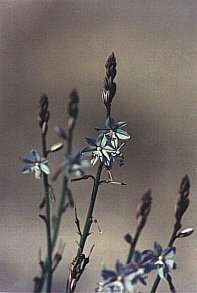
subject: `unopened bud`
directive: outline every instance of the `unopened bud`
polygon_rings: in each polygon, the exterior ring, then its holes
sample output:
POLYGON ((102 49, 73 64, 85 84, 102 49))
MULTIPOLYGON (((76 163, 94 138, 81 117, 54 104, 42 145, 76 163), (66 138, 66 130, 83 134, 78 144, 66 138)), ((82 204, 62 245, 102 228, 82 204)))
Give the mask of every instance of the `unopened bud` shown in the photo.
POLYGON ((68 137, 67 136, 66 130, 61 127, 56 126, 54 129, 58 136, 63 139, 66 140, 67 140, 68 137))
POLYGON ((182 238, 187 237, 193 234, 194 230, 193 228, 187 228, 185 229, 184 229, 177 234, 177 238, 182 238))
POLYGON ((133 239, 131 235, 128 233, 124 236, 125 241, 131 245, 133 243, 133 239))
POLYGON ((58 151, 63 148, 64 144, 61 142, 59 142, 51 146, 50 151, 50 152, 54 152, 58 151))

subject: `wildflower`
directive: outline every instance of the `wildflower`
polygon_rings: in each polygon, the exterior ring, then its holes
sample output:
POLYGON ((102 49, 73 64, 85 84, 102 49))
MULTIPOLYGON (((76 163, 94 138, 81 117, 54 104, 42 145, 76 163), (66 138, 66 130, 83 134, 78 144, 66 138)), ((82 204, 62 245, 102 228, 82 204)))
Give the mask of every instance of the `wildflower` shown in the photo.
POLYGON ((82 158, 81 153, 82 152, 78 152, 72 155, 66 155, 64 160, 62 164, 58 170, 56 172, 53 177, 53 180, 56 180, 59 175, 63 172, 65 177, 67 177, 67 178, 73 175, 79 177, 79 176, 83 176, 85 173, 84 169, 88 167, 89 167, 89 165, 88 161, 82 158))
POLYGON ((105 124, 105 128, 101 129, 98 128, 97 130, 101 133, 106 135, 110 140, 111 144, 115 149, 116 147, 117 149, 119 140, 126 140, 130 139, 130 135, 125 131, 122 128, 128 125, 127 124, 125 121, 115 122, 115 120, 109 117, 106 120, 105 124))
POLYGON ((70 175, 79 176, 83 176, 85 173, 84 168, 90 167, 89 166, 89 164, 87 160, 83 159, 80 152, 77 152, 77 153, 73 155, 65 156, 64 165, 64 172, 67 177, 70 175))
POLYGON ((161 249, 163 248, 156 242, 154 244, 154 249, 153 253, 156 258, 155 264, 157 269, 158 275, 159 275, 161 279, 167 279, 171 269, 173 270, 176 269, 176 263, 175 263, 173 258, 176 252, 176 248, 174 247, 169 247, 165 249, 161 249))
POLYGON ((103 280, 103 281, 99 283, 98 293, 99 292, 109 292, 128 293, 133 292, 134 290, 135 285, 141 276, 143 275, 144 271, 142 268, 138 269, 134 269, 132 265, 130 264, 124 264, 118 261, 117 260, 115 267, 115 271, 109 270, 108 269, 104 268, 101 273, 103 280))
POLYGON ((40 179, 43 172, 44 173, 48 175, 50 172, 48 165, 48 160, 45 158, 40 157, 39 153, 35 150, 32 150, 30 155, 26 157, 22 157, 22 161, 26 164, 22 171, 23 174, 34 172, 35 173, 35 177, 36 179, 40 179))
POLYGON ((100 158, 100 160, 104 165, 107 169, 111 169, 113 161, 114 161, 116 157, 118 157, 122 156, 120 150, 123 145, 119 146, 121 147, 114 148, 109 142, 106 135, 104 134, 100 134, 97 138, 96 140, 90 138, 86 138, 87 142, 88 142, 89 146, 83 149, 81 153, 83 154, 90 155, 88 154, 92 155, 91 164, 94 166, 97 162, 100 158))
MULTIPOLYGON (((155 269, 154 259, 153 252, 152 250, 145 250, 141 252, 139 251, 134 251, 132 258, 131 265, 135 270, 140 269, 140 268, 144 270, 144 274, 148 274, 149 273, 155 269)), ((146 276, 141 276, 139 279, 145 286, 146 284, 145 280, 146 276)))

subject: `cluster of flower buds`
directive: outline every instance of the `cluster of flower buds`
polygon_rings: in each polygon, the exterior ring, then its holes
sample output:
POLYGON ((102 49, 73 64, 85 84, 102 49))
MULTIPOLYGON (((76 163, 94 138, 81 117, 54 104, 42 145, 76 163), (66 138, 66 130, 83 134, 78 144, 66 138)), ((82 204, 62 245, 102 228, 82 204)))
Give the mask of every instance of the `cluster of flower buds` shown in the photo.
POLYGON ((44 94, 43 94, 40 99, 40 103, 39 101, 40 107, 39 115, 38 119, 40 128, 41 126, 42 134, 45 135, 46 135, 48 128, 48 123, 50 115, 48 109, 48 97, 44 94))
POLYGON ((137 207, 136 217, 138 222, 138 225, 142 227, 146 224, 146 221, 151 209, 152 198, 151 195, 151 190, 148 190, 142 197, 142 198, 137 207))
POLYGON ((85 175, 85 168, 89 167, 89 162, 81 156, 81 152, 78 152, 70 155, 66 155, 63 162, 58 169, 54 174, 52 178, 53 181, 57 180, 58 176, 62 173, 63 173, 64 177, 69 178, 69 177, 75 175, 73 176, 79 177, 85 175))
POLYGON ((78 116, 79 109, 78 107, 79 101, 79 97, 78 93, 76 89, 73 89, 71 93, 70 92, 68 107, 67 106, 67 111, 69 115, 68 124, 68 129, 73 129, 73 128, 75 125, 76 120, 78 116))
POLYGON ((175 217, 177 222, 180 223, 183 215, 186 211, 189 205, 189 201, 190 187, 190 182, 188 176, 186 175, 182 180, 180 185, 179 196, 179 197, 176 204, 175 211, 175 217))
POLYGON ((111 108, 111 104, 116 92, 116 84, 114 81, 117 72, 116 69, 116 59, 114 53, 112 53, 108 58, 106 63, 105 65, 106 71, 106 75, 104 81, 104 88, 102 94, 102 98, 103 102, 106 107, 107 111, 107 116, 110 116, 111 108))

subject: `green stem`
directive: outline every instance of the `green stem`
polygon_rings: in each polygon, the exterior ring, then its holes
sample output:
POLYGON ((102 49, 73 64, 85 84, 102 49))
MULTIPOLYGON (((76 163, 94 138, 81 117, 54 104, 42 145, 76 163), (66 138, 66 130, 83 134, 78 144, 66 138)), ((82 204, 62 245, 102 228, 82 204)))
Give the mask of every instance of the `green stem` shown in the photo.
POLYGON ((78 252, 77 251, 77 256, 78 256, 82 253, 88 236, 89 236, 92 223, 93 212, 96 200, 99 184, 102 171, 103 167, 103 163, 100 162, 98 167, 96 176, 93 187, 90 203, 86 217, 85 223, 82 235, 81 235, 78 252))
POLYGON ((52 251, 54 248, 58 237, 59 231, 59 230, 61 222, 62 215, 64 211, 65 201, 65 195, 66 195, 68 179, 65 176, 63 179, 63 184, 61 197, 60 199, 58 208, 56 222, 55 220, 54 232, 52 240, 52 251))
MULTIPOLYGON (((58 208, 57 213, 57 217, 55 222, 54 231, 52 242, 52 249, 54 249, 58 237, 59 231, 59 230, 61 222, 62 215, 64 212, 65 200, 66 192, 67 194, 68 178, 64 176, 63 177, 63 182, 62 193, 60 199, 58 208)), ((68 130, 68 136, 67 151, 67 155, 70 155, 72 151, 72 145, 73 135, 74 125, 72 128, 68 130)))
POLYGON ((73 132, 75 125, 75 124, 71 127, 73 128, 69 128, 68 131, 68 135, 67 150, 67 155, 70 155, 72 151, 72 144, 73 136, 73 132))
MULTIPOLYGON (((48 245, 48 251, 50 251, 50 257, 48 252, 48 254, 44 264, 45 270, 47 272, 46 276, 47 280, 47 288, 51 289, 52 279, 53 275, 52 268, 52 256, 57 240, 59 232, 62 217, 64 210, 66 193, 67 191, 68 178, 64 177, 63 178, 63 184, 62 191, 57 212, 57 217, 55 222, 54 231, 53 235, 52 240, 49 241, 49 237, 47 236, 47 243, 51 242, 51 245, 48 245)), ((67 152, 68 156, 70 154, 72 150, 72 146, 73 132, 74 127, 73 127, 69 130, 67 148, 67 152)), ((42 136, 43 150, 43 154, 45 158, 47 153, 46 142, 46 138, 42 136)), ((46 215, 48 214, 47 218, 50 217, 50 202, 48 199, 48 204, 46 199, 46 215)), ((40 285, 38 293, 42 291, 45 282, 45 278, 43 274, 42 279, 42 281, 40 285)), ((45 176, 42 178, 46 177, 47 179, 47 184, 44 183, 44 186, 47 186, 48 189, 48 178, 49 177, 45 176)), ((49 227, 47 224, 47 234, 48 236, 49 234, 49 227)), ((51 291, 47 290, 47 293, 51 291)), ((50 238, 51 240, 51 233, 50 234, 50 238)), ((50 226, 50 230, 51 232, 51 227, 50 226)))
MULTIPOLYGON (((52 277, 52 250, 51 231, 51 218, 50 203, 49 186, 48 181, 48 177, 44 172, 43 174, 43 181, 45 197, 45 201, 46 205, 45 204, 46 210, 46 218, 47 238, 47 273, 48 271, 47 278, 47 283, 46 287, 47 293, 50 293, 51 291, 52 277)), ((43 155, 45 157, 47 157, 46 136, 45 135, 42 135, 42 139, 43 155)))
POLYGON ((140 234, 142 230, 142 228, 140 224, 137 228, 134 238, 132 241, 132 243, 130 247, 129 253, 127 259, 127 263, 130 263, 132 259, 133 254, 135 250, 136 245, 138 241, 140 234))
MULTIPOLYGON (((67 187, 67 180, 65 177, 63 183, 62 193, 59 204, 58 208, 57 217, 55 223, 54 231, 51 242, 51 254, 50 252, 51 257, 49 260, 49 253, 47 256, 44 263, 44 270, 42 274, 41 279, 42 280, 39 287, 37 291, 34 292, 38 293, 42 292, 43 287, 45 282, 48 275, 49 269, 47 268, 51 267, 51 271, 49 279, 52 284, 53 271, 52 273, 52 257, 53 253, 56 243, 58 237, 61 220, 63 212, 63 208, 65 203, 65 198, 67 187), (45 274, 46 271, 46 276, 45 274)), ((47 230, 48 231, 48 227, 47 230)), ((48 232, 47 233, 48 236, 48 232)), ((46 292, 48 293, 48 291, 46 292)))

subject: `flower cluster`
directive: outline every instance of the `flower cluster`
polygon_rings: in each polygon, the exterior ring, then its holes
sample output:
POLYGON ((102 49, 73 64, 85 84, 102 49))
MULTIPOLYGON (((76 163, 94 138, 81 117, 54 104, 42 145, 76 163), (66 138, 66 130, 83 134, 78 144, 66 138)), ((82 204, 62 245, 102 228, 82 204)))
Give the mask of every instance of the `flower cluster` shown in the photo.
POLYGON ((105 123, 105 127, 103 128, 97 128, 98 133, 98 137, 96 139, 86 138, 87 142, 88 142, 89 146, 83 149, 81 153, 85 155, 90 155, 92 156, 91 160, 91 164, 94 166, 97 162, 99 160, 103 163, 106 168, 106 169, 110 170, 112 167, 114 161, 118 158, 122 158, 123 156, 121 152, 121 149, 124 145, 124 143, 120 143, 120 141, 129 139, 130 137, 128 133, 122 129, 123 127, 127 125, 127 123, 125 122, 115 122, 112 118, 108 117, 105 123))
POLYGON ((40 179, 43 172, 44 173, 48 175, 50 172, 48 165, 48 160, 45 158, 40 157, 39 153, 35 150, 31 150, 30 155, 25 157, 22 157, 22 161, 26 164, 22 170, 23 175, 24 174, 33 172, 35 174, 35 178, 38 179, 40 179))
POLYGON ((135 250, 131 262, 124 264, 118 261, 116 263, 114 271, 104 268, 101 273, 102 279, 96 292, 112 292, 127 293, 134 292, 135 287, 137 283, 142 283, 140 284, 146 285, 146 279, 149 273, 156 270, 160 278, 168 280, 170 276, 170 271, 176 268, 176 265, 173 258, 176 251, 175 247, 170 247, 163 249, 162 248, 159 243, 155 242, 153 250, 145 250, 141 252, 135 250))
POLYGON ((128 292, 133 292, 134 288, 134 285, 138 280, 140 276, 141 278, 145 270, 141 269, 137 270, 133 268, 132 264, 124 264, 118 261, 117 261, 115 265, 115 269, 114 271, 103 268, 102 272, 101 272, 103 280, 103 281, 99 283, 99 287, 96 292, 117 292, 121 293, 128 292))
POLYGON ((82 156, 80 152, 76 152, 78 153, 67 155, 66 154, 63 162, 57 171, 53 176, 53 180, 56 180, 60 173, 63 173, 65 177, 69 178, 69 177, 73 175, 79 177, 79 176, 83 176, 85 173, 84 169, 88 167, 89 167, 89 162, 85 159, 82 156))
POLYGON ((176 252, 176 248, 174 247, 168 247, 164 249, 156 242, 154 244, 153 256, 152 256, 155 263, 158 274, 159 275, 161 279, 168 279, 168 276, 170 272, 170 270, 172 270, 176 269, 176 264, 173 259, 176 252))

